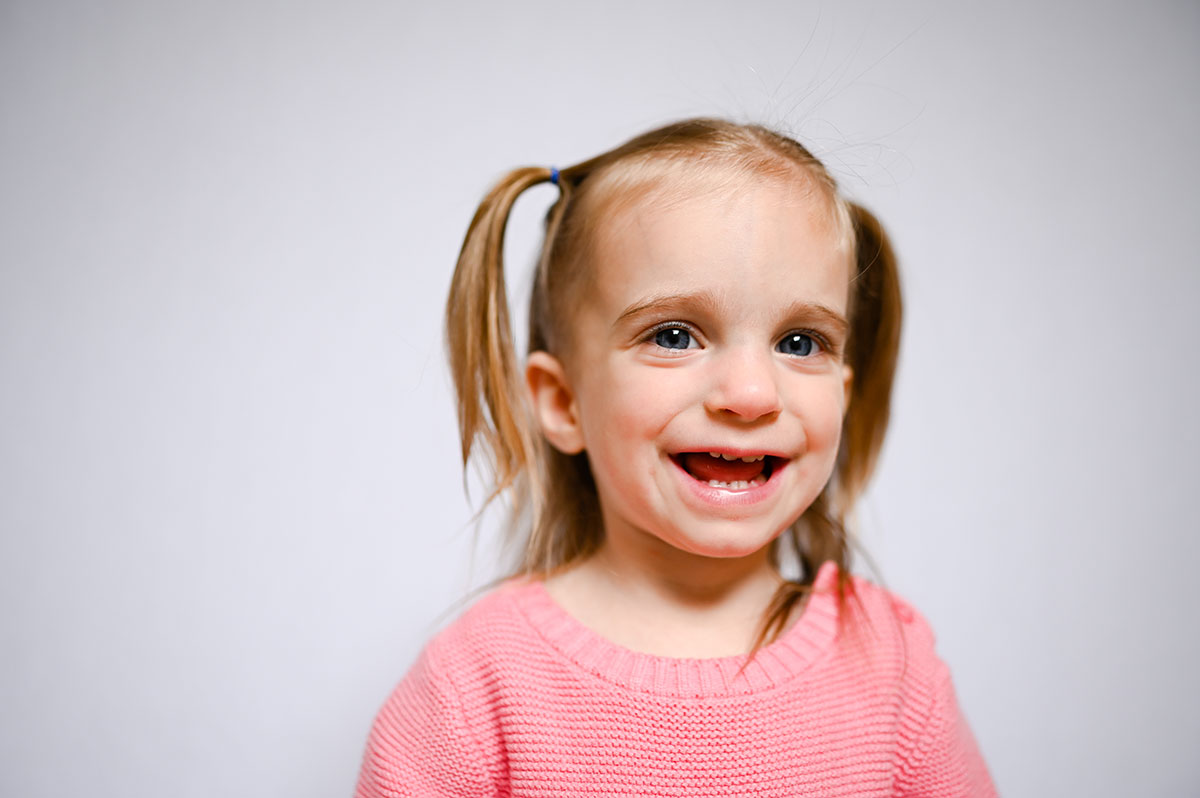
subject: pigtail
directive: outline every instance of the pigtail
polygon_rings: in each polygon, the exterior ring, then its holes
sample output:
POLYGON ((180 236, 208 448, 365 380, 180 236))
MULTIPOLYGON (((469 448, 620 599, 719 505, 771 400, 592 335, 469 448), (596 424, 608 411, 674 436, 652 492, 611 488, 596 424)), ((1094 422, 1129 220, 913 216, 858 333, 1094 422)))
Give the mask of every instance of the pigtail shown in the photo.
POLYGON ((503 251, 506 222, 517 197, 529 187, 551 180, 551 171, 545 168, 529 167, 512 171, 488 192, 472 219, 458 259, 446 307, 446 337, 451 370, 456 392, 462 458, 465 469, 478 440, 492 469, 494 483, 485 505, 519 481, 526 474, 538 437, 525 407, 524 390, 513 342, 503 264, 503 251))
POLYGON ((902 303, 897 260, 890 240, 876 217, 860 205, 847 202, 856 241, 856 273, 851 285, 851 326, 846 360, 853 370, 851 397, 844 423, 837 470, 838 506, 841 511, 848 510, 862 492, 873 473, 889 422, 892 385, 898 357, 902 312, 902 303))

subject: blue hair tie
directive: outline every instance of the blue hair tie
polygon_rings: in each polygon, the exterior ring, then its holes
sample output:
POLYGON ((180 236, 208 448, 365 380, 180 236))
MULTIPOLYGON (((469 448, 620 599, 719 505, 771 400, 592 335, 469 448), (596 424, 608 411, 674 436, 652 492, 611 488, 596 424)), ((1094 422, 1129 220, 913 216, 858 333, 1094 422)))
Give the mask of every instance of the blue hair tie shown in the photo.
POLYGON ((557 167, 552 166, 550 170, 550 182, 555 185, 559 185, 559 171, 557 167))

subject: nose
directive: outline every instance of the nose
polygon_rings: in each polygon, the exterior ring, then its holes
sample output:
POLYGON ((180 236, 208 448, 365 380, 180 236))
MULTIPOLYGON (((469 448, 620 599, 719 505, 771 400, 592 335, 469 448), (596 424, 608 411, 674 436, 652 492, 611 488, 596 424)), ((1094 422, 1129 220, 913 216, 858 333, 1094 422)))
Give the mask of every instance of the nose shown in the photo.
POLYGON ((777 414, 782 406, 776 371, 776 365, 768 352, 755 351, 748 347, 739 347, 725 352, 713 365, 716 371, 713 382, 705 403, 708 411, 725 416, 734 416, 745 421, 754 421, 777 414))

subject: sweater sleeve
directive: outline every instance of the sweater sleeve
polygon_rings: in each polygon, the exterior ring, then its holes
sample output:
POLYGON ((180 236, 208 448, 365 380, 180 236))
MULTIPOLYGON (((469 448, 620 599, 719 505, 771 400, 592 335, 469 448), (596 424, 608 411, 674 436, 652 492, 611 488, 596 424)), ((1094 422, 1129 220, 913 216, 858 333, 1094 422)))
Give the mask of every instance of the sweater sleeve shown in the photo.
POLYGON ((377 714, 369 736, 355 798, 479 798, 496 795, 497 789, 485 765, 480 746, 467 726, 457 690, 440 666, 433 646, 429 645, 377 714))
POLYGON ((948 666, 937 654, 934 634, 926 619, 909 604, 896 596, 892 596, 892 609, 903 631, 907 665, 906 693, 910 710, 902 725, 901 737, 903 741, 893 794, 907 798, 993 798, 996 791, 974 736, 960 709, 948 666))
POLYGON ((958 705, 950 674, 943 664, 943 670, 935 688, 930 713, 908 759, 901 766, 896 793, 911 798, 988 798, 997 794, 974 737, 958 705))

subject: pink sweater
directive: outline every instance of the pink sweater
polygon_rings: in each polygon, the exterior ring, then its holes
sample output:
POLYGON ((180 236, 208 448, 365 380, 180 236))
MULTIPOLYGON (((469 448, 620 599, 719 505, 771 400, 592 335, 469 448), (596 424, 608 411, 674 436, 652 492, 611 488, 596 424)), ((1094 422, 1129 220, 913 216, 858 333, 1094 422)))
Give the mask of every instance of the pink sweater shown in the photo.
POLYGON ((510 581, 488 594, 431 641, 379 713, 371 731, 356 796, 854 796, 986 796, 996 794, 977 746, 959 711, 948 669, 935 654, 931 629, 910 606, 872 583, 854 580, 868 621, 857 634, 838 635, 833 563, 820 569, 814 593, 801 617, 737 676, 743 658, 681 659, 652 656, 616 646, 573 618, 552 599, 541 583, 510 581))

